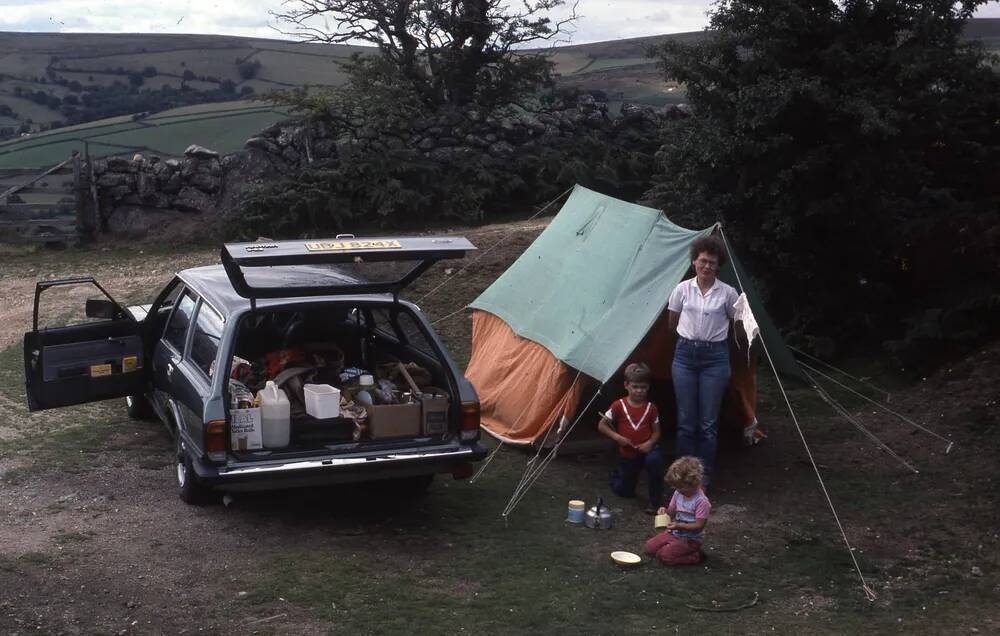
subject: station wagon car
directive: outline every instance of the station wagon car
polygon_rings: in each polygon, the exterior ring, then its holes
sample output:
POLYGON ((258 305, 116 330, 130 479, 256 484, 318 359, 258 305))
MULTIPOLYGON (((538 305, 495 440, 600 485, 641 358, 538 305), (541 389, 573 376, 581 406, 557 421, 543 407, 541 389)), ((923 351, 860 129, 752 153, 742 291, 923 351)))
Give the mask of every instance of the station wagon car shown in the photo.
MULTIPOLYGON (((177 487, 185 503, 204 503, 214 491, 260 490, 320 484, 396 479, 410 486, 427 486, 435 473, 452 473, 457 479, 471 474, 471 463, 486 456, 479 442, 479 402, 473 387, 463 376, 418 306, 399 298, 400 291, 437 261, 462 257, 476 248, 463 237, 390 238, 363 240, 344 235, 330 240, 266 241, 226 244, 221 251, 221 264, 179 271, 149 305, 122 307, 92 277, 40 282, 36 285, 32 331, 24 336, 24 365, 28 406, 33 411, 124 397, 130 417, 161 419, 175 440, 177 487), (350 373, 375 375, 375 369, 407 368, 422 373, 441 410, 437 427, 407 426, 359 435, 359 423, 344 414, 321 420, 301 411, 291 414, 287 444, 270 448, 234 442, 233 411, 248 407, 236 401, 236 372, 257 373, 261 383, 280 368, 280 360, 297 356, 319 362, 331 383, 357 381, 350 373), (51 328, 39 328, 40 298, 54 288, 83 285, 99 290, 101 297, 86 299, 87 323, 51 328)), ((402 410, 411 413, 424 391, 409 378, 395 389, 409 402, 402 410)), ((384 395, 394 387, 380 384, 384 395)), ((378 405, 367 409, 374 419, 378 405)))

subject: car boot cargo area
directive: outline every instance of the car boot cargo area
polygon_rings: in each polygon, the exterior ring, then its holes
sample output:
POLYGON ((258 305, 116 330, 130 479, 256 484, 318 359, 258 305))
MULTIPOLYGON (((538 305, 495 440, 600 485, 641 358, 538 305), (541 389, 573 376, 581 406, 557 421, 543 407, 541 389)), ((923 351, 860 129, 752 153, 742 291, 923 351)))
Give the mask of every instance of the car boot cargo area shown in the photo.
POLYGON ((450 386, 447 364, 420 322, 405 305, 389 302, 353 305, 336 303, 312 304, 298 310, 254 310, 241 317, 234 343, 234 352, 228 370, 227 417, 229 451, 238 461, 275 460, 306 456, 439 445, 450 440, 457 428, 452 415, 456 387, 450 386))

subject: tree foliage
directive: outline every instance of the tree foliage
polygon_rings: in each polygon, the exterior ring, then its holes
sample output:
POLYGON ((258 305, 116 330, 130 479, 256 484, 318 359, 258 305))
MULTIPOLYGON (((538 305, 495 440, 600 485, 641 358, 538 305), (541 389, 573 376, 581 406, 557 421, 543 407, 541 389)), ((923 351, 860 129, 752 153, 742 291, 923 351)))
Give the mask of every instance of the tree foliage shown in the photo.
POLYGON ((291 33, 307 41, 329 43, 365 42, 377 46, 381 56, 356 60, 356 64, 370 63, 369 74, 378 72, 382 82, 405 85, 425 103, 432 106, 477 104, 492 105, 504 100, 513 99, 533 90, 548 77, 551 64, 543 55, 526 53, 518 48, 526 44, 556 38, 575 17, 575 10, 554 21, 551 15, 565 4, 563 0, 523 0, 515 4, 502 0, 393 0, 389 2, 370 2, 366 0, 293 0, 285 4, 285 10, 274 15, 292 28, 291 33))
POLYGON ((1000 237, 997 229, 1000 186, 995 172, 1000 159, 1000 83, 983 48, 961 40, 963 25, 980 2, 905 2, 901 0, 722 0, 714 9, 706 39, 692 46, 670 41, 654 49, 668 78, 685 83, 695 115, 668 128, 655 182, 645 199, 688 225, 703 227, 719 219, 761 276, 772 283, 771 306, 787 323, 812 334, 883 336, 920 340, 921 334, 936 333, 940 345, 955 337, 981 336, 985 324, 969 317, 996 311, 998 303, 982 290, 996 289, 1000 237))
POLYGON ((261 66, 261 62, 255 59, 253 60, 237 60, 237 69, 241 79, 246 80, 252 79, 256 77, 261 66))

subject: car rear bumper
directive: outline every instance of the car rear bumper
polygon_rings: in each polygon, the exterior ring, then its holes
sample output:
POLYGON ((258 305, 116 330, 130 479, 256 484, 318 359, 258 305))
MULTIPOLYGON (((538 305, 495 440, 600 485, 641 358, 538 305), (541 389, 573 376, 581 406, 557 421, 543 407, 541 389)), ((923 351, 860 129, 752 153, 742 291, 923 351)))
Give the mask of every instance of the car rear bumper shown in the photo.
POLYGON ((381 480, 439 473, 449 473, 466 464, 483 459, 488 452, 480 444, 422 448, 417 450, 346 456, 331 456, 294 460, 242 462, 222 467, 195 461, 194 467, 199 479, 207 485, 219 490, 234 491, 253 491, 317 485, 381 480))

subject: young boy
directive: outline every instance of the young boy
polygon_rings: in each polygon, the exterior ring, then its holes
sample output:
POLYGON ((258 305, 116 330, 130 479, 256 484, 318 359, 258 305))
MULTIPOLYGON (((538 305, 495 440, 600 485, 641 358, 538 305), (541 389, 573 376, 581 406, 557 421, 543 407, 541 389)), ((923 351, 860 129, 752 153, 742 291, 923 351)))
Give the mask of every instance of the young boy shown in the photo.
POLYGON ((650 539, 645 546, 646 553, 657 558, 665 565, 692 565, 701 562, 705 557, 701 550, 703 534, 710 513, 711 505, 702 488, 704 470, 700 459, 689 456, 678 459, 672 463, 667 472, 666 478, 675 491, 668 506, 658 510, 658 514, 668 513, 672 520, 667 526, 666 530, 650 539))
POLYGON ((611 489, 618 495, 624 497, 634 497, 639 473, 643 468, 647 469, 649 486, 647 514, 653 514, 662 503, 664 470, 662 456, 658 444, 660 437, 660 427, 657 407, 648 400, 652 372, 645 363, 631 363, 624 370, 624 386, 627 392, 627 396, 614 402, 598 423, 598 428, 601 433, 615 441, 619 447, 619 469, 612 474, 611 489))

